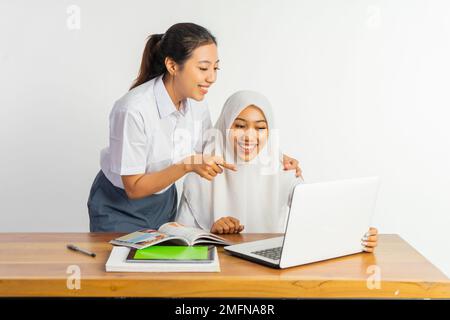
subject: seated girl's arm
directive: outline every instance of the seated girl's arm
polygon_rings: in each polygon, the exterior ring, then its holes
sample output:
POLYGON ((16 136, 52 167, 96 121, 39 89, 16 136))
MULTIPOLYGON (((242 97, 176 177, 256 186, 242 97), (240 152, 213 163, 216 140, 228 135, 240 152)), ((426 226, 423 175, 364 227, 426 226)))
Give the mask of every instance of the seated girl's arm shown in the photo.
POLYGON ((188 204, 184 195, 183 193, 180 200, 180 203, 175 221, 185 226, 203 229, 197 222, 188 204))

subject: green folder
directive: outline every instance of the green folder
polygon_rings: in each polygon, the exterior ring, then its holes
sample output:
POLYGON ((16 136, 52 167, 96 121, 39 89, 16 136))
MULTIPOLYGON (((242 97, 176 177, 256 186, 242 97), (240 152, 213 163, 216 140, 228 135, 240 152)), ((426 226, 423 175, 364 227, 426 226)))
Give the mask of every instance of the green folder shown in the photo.
POLYGON ((208 246, 152 246, 142 249, 138 250, 137 249, 133 259, 140 260, 208 260, 208 246))

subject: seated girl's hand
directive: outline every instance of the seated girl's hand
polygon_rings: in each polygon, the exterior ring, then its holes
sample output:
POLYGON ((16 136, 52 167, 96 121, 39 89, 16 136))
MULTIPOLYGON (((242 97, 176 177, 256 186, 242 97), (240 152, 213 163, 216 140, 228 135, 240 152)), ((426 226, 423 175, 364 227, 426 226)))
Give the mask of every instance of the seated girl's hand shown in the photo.
POLYGON ((211 232, 214 233, 224 234, 239 233, 244 229, 244 225, 240 225, 240 221, 237 219, 233 217, 227 216, 229 217, 223 217, 219 219, 215 222, 214 223, 211 229, 211 232))
POLYGON ((375 228, 371 227, 361 240, 362 240, 363 250, 367 252, 374 252, 376 245, 377 247, 378 235, 378 230, 375 228))

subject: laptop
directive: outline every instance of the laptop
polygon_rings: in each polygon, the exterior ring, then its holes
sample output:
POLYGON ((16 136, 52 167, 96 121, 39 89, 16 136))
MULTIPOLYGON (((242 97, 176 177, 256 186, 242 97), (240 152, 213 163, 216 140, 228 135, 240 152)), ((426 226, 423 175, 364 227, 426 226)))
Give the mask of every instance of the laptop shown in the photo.
POLYGON ((285 232, 284 236, 223 247, 233 255, 255 262, 276 268, 286 268, 311 263, 363 252, 361 239, 369 229, 374 211, 379 182, 378 176, 362 178, 306 184, 297 184, 292 191, 285 232))

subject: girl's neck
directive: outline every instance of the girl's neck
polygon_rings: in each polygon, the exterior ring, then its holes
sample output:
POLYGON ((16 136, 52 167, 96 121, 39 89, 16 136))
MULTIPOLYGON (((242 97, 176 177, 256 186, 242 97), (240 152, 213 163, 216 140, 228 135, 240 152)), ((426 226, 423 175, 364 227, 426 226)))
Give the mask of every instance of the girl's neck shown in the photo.
POLYGON ((181 106, 182 100, 186 99, 180 96, 182 95, 177 94, 174 87, 174 80, 173 76, 166 74, 163 77, 163 82, 166 89, 173 103, 177 110, 179 110, 181 106))

